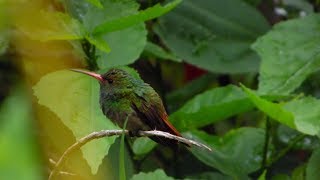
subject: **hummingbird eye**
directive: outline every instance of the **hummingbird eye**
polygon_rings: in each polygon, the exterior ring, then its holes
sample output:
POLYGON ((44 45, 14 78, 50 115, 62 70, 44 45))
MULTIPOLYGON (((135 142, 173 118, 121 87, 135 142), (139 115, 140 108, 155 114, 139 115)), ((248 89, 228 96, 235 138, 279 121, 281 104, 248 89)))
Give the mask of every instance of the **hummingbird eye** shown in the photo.
POLYGON ((108 83, 111 84, 113 83, 113 80, 111 79, 107 79, 108 83))

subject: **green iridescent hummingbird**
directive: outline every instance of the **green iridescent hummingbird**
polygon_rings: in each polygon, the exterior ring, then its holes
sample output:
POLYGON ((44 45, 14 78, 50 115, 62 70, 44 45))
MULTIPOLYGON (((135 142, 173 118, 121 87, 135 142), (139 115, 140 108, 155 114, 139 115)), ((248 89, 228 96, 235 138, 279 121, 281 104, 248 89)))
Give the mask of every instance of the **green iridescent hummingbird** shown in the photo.
MULTIPOLYGON (((112 69, 104 74, 99 74, 92 72, 76 69, 71 69, 74 71, 86 74, 97 79, 100 85, 100 105, 103 113, 111 120, 122 128, 127 118, 128 118, 126 129, 134 133, 138 132, 140 130, 158 130, 168 132, 174 135, 181 136, 180 134, 168 120, 168 116, 162 102, 161 98, 153 88, 142 80, 134 77, 122 69, 112 69)), ((178 142, 170 139, 155 136, 150 138, 158 143, 169 146, 176 146, 178 142)))

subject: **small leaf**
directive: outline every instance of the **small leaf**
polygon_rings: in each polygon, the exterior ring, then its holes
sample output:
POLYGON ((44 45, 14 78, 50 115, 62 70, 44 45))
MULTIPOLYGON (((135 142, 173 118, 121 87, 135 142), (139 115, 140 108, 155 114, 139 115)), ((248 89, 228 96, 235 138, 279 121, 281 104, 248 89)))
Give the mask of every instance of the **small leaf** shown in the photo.
POLYGON ((252 172, 256 171, 260 167, 262 159, 261 155, 263 151, 264 138, 265 134, 264 129, 252 128, 239 128, 241 129, 232 130, 222 137, 213 136, 199 131, 193 131, 190 133, 185 134, 190 138, 202 141, 213 149, 213 152, 209 152, 198 148, 192 148, 191 151, 198 159, 209 166, 213 167, 219 170, 225 174, 229 175, 235 179, 248 179, 247 175, 252 172))
POLYGON ((266 176, 267 170, 264 170, 262 174, 259 176, 258 180, 266 180, 266 176))
MULTIPOLYGON (((61 120, 73 133, 77 140, 95 131, 106 129, 118 129, 115 125, 103 115, 98 101, 99 99, 99 86, 95 79, 82 74, 63 70, 47 74, 33 87, 34 95, 38 98, 39 102, 38 103, 47 107, 58 116, 61 120)), ((93 174, 95 174, 104 157, 108 152, 110 146, 114 143, 115 137, 109 137, 90 142, 81 148, 84 157, 90 166, 93 174)))
POLYGON ((266 93, 273 93, 288 94, 295 90, 310 74, 318 70, 320 66, 320 57, 318 43, 320 40, 320 36, 318 35, 318 31, 320 24, 320 14, 314 14, 305 17, 287 21, 276 24, 271 31, 257 40, 252 47, 260 56, 262 60, 260 71, 259 92, 266 93), (304 33, 304 37, 300 35, 304 33))
POLYGON ((315 180, 320 179, 320 173, 319 169, 320 165, 320 148, 314 150, 311 156, 307 165, 306 172, 306 180, 315 180))
POLYGON ((110 52, 110 48, 106 41, 100 36, 86 36, 86 38, 91 44, 95 46, 102 51, 106 53, 109 53, 110 52))
POLYGON ((299 99, 295 99, 285 104, 283 108, 287 111, 291 112, 294 116, 294 120, 295 124, 297 130, 306 134, 313 135, 318 135, 320 132, 320 125, 319 121, 320 117, 320 110, 319 112, 320 106, 320 100, 317 99, 312 97, 306 97, 299 99))
POLYGON ((99 25, 94 28, 93 33, 95 35, 104 34, 110 32, 121 30, 142 22, 158 17, 168 12, 178 5, 182 0, 175 0, 170 3, 169 3, 164 6, 159 5, 161 4, 156 4, 156 5, 145 10, 139 11, 131 15, 122 17, 109 21, 107 21, 99 25))
POLYGON ((145 137, 141 137, 137 139, 136 139, 133 144, 132 149, 135 154, 139 156, 140 155, 144 155, 148 153, 155 147, 156 147, 157 143, 153 141, 149 138, 145 137))
POLYGON ((304 163, 303 165, 296 167, 293 171, 291 177, 292 180, 304 180, 305 178, 305 174, 306 166, 304 163))
POLYGON ((273 103, 269 101, 265 100, 257 95, 251 90, 242 85, 241 85, 244 91, 248 96, 250 99, 256 106, 258 108, 265 113, 275 120, 277 120, 281 123, 286 125, 292 128, 295 128, 294 119, 294 118, 293 114, 288 111, 287 111, 279 104, 273 103))
POLYGON ((240 0, 188 0, 184 0, 180 5, 166 15, 159 18, 159 23, 155 27, 155 31, 160 37, 168 48, 175 54, 185 61, 194 65, 212 72, 227 73, 254 72, 258 71, 259 59, 256 53, 250 49, 250 46, 255 40, 269 29, 269 25, 262 15, 253 7, 240 0))
POLYGON ((185 130, 193 128, 203 127, 204 126, 232 116, 236 114, 250 110, 254 107, 246 95, 238 87, 231 85, 228 86, 217 88, 212 89, 205 92, 196 96, 185 104, 184 106, 170 116, 170 119, 177 129, 181 130, 185 130))
POLYGON ((147 42, 146 47, 145 45, 144 51, 148 54, 152 54, 152 55, 157 57, 161 59, 168 60, 172 60, 177 62, 181 62, 182 60, 177 57, 173 54, 169 52, 166 52, 164 49, 157 45, 151 42, 147 42))
POLYGON ((141 172, 138 174, 134 175, 131 179, 132 180, 145 180, 149 179, 156 180, 174 180, 174 178, 167 176, 163 170, 162 169, 158 169, 153 172, 146 173, 142 172, 141 172))

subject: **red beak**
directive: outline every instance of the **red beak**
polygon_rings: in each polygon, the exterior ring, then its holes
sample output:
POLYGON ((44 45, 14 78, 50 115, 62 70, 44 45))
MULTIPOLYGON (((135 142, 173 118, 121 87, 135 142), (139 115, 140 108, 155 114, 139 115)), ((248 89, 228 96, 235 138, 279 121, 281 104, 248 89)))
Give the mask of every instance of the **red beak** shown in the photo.
POLYGON ((104 79, 103 78, 100 74, 93 72, 83 70, 77 69, 69 69, 72 71, 82 73, 90 76, 95 78, 96 79, 100 82, 103 82, 104 79))

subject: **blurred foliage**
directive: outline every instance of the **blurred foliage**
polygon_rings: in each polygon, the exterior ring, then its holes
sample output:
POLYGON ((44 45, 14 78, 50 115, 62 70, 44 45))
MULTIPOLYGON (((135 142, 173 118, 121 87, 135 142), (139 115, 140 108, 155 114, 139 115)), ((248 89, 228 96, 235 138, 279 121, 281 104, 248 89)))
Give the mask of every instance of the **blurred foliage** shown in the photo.
POLYGON ((12 93, 6 98, 1 107, 0 112, 1 131, 0 134, 0 174, 1 179, 12 179, 31 180, 29 179, 39 180, 44 178, 42 169, 41 164, 40 152, 36 143, 34 130, 36 127, 32 120, 33 117, 31 113, 30 102, 28 97, 24 86, 20 85, 13 89, 12 93))
POLYGON ((32 1, 0 0, 0 126, 1 130, 0 157, 0 179, 45 179, 67 147, 89 133, 103 129, 119 128, 103 115, 99 106, 99 85, 91 78, 66 70, 70 68, 84 68, 102 73, 113 67, 120 67, 151 84, 162 97, 173 125, 186 137, 205 143, 212 148, 213 152, 193 147, 189 148, 181 147, 177 150, 159 145, 147 138, 126 138, 121 144, 119 138, 111 137, 92 141, 70 156, 56 179, 259 179, 320 179, 319 169, 320 165, 320 111, 319 50, 320 5, 318 1, 296 0, 269 1, 253 0, 174 0, 170 1, 144 0, 36 0, 32 1))

